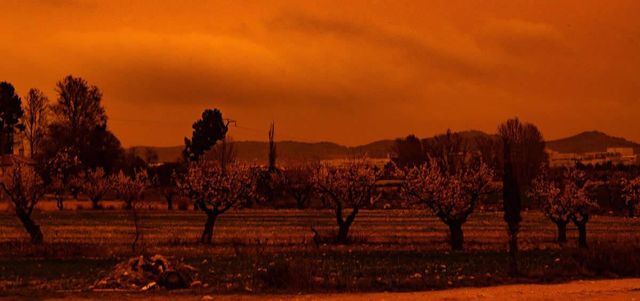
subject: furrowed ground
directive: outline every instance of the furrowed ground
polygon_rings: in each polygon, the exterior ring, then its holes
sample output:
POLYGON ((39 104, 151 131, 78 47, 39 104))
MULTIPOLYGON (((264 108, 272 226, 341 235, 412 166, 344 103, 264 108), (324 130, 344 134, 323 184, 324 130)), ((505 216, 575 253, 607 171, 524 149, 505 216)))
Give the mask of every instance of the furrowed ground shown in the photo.
MULTIPOLYGON (((448 244, 448 228, 425 210, 363 210, 357 217, 351 231, 352 243, 347 245, 317 244, 313 240, 312 226, 324 236, 330 237, 337 227, 331 211, 251 209, 230 212, 222 215, 216 225, 213 246, 196 244, 206 217, 197 211, 159 210, 143 211, 144 252, 182 259, 199 269, 204 286, 197 289, 215 293, 372 291, 439 289, 464 286, 480 286, 511 283, 552 282, 589 278, 612 278, 640 275, 640 259, 636 257, 640 249, 640 220, 613 216, 594 216, 588 225, 590 248, 582 251, 575 248, 576 230, 569 226, 569 243, 562 249, 554 242, 556 227, 539 212, 524 213, 520 240, 522 277, 512 278, 505 274, 507 262, 505 226, 500 212, 476 212, 464 226, 466 251, 451 253, 448 244)), ((134 231, 128 212, 121 210, 72 210, 61 211, 47 210, 35 213, 35 219, 42 227, 46 242, 41 246, 32 246, 16 218, 8 211, 0 212, 0 291, 9 294, 18 292, 31 294, 63 290, 84 290, 110 270, 113 265, 134 255, 131 249, 134 231)))

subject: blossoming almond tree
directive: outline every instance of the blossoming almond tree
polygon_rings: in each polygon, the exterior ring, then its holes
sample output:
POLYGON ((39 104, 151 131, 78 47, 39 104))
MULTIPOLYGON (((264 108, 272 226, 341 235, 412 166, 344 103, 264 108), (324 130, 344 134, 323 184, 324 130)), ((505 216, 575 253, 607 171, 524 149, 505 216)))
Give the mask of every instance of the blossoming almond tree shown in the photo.
POLYGON ((436 159, 430 159, 430 163, 399 171, 399 176, 403 181, 400 188, 401 195, 411 202, 426 204, 436 216, 450 228, 450 242, 452 250, 462 250, 464 239, 462 228, 468 217, 474 210, 482 195, 490 192, 490 184, 494 174, 489 167, 483 163, 472 164, 468 163, 460 164, 455 168, 449 168, 436 159))
POLYGON ((201 243, 212 244, 215 223, 218 216, 235 207, 238 207, 247 202, 258 197, 256 187, 257 174, 255 170, 246 166, 238 165, 229 165, 224 170, 218 165, 210 162, 202 161, 198 161, 190 164, 189 168, 184 175, 176 180, 178 190, 185 196, 191 199, 197 208, 206 214, 207 218, 200 240, 201 243))
POLYGON ((316 169, 312 178, 316 188, 320 195, 324 199, 330 202, 335 211, 336 219, 339 227, 336 242, 342 244, 348 242, 348 235, 349 229, 360 209, 365 206, 373 204, 379 198, 375 183, 381 178, 382 172, 377 168, 364 159, 359 159, 350 161, 341 166, 330 166, 325 164, 316 169), (350 212, 345 218, 342 211, 346 208, 351 208, 350 212))
POLYGON ((627 206, 628 210, 629 217, 634 217, 635 213, 635 209, 640 201, 640 176, 633 179, 626 181, 623 189, 623 193, 625 201, 625 205, 627 206))
POLYGON ((66 193, 69 189, 72 181, 81 163, 78 157, 72 149, 65 148, 54 156, 48 164, 48 170, 51 183, 51 189, 55 197, 58 210, 64 210, 64 198, 66 193))
POLYGON ((530 196, 534 199, 540 202, 543 211, 548 218, 557 225, 558 231, 557 241, 562 244, 566 241, 566 225, 571 221, 575 224, 578 229, 578 245, 583 248, 587 246, 587 237, 586 226, 589 220, 590 214, 598 205, 590 199, 587 192, 593 183, 585 179, 584 173, 574 169, 564 171, 555 180, 547 174, 549 173, 543 173, 534 180, 530 192, 530 196))
POLYGON ((574 187, 573 198, 571 198, 571 204, 572 210, 571 219, 578 229, 578 246, 582 248, 587 248, 587 233, 586 226, 589 220, 592 211, 599 206, 589 198, 587 191, 592 183, 587 181, 587 182, 581 185, 575 183, 571 185, 574 187))
POLYGON ((555 181, 544 174, 542 174, 534 180, 530 192, 530 197, 539 203, 543 212, 557 227, 557 242, 563 245, 566 241, 566 228, 568 223, 571 222, 571 217, 573 213, 573 199, 578 189, 575 184, 569 181, 555 181))
POLYGON ((100 209, 101 207, 99 203, 103 198, 108 191, 112 188, 112 183, 105 173, 102 168, 99 167, 94 170, 91 170, 85 173, 83 180, 82 191, 88 196, 92 203, 92 209, 100 209))
POLYGON ((23 225, 25 229, 29 234, 31 238, 31 242, 35 244, 39 244, 43 242, 43 234, 38 224, 31 217, 33 211, 40 199, 44 196, 46 189, 44 182, 36 171, 30 166, 18 161, 14 161, 12 165, 3 171, 3 176, 0 185, 5 194, 13 205, 16 215, 23 225))
POLYGON ((149 179, 147 173, 142 171, 137 172, 133 177, 128 176, 122 170, 119 173, 113 176, 111 180, 119 197, 124 201, 126 210, 133 209, 135 202, 141 198, 144 191, 149 185, 149 179))
POLYGON ((140 211, 144 206, 143 197, 142 197, 145 190, 150 185, 148 176, 146 171, 138 171, 132 178, 124 173, 121 171, 114 176, 112 180, 119 197, 122 198, 125 203, 125 209, 128 209, 134 224, 135 234, 132 244, 132 251, 135 252, 139 240, 143 248, 145 247, 144 240, 144 236, 140 211))

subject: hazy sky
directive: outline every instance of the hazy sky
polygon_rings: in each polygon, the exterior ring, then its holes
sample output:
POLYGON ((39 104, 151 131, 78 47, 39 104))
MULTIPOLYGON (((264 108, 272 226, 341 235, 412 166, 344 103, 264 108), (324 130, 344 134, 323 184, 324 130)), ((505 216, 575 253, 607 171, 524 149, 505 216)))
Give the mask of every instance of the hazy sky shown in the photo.
POLYGON ((493 133, 499 122, 514 115, 538 125, 548 139, 594 129, 640 141, 640 1, 549 1, 468 1, 160 1, 0 0, 0 79, 12 82, 23 96, 31 86, 44 90, 53 101, 55 82, 68 74, 81 76, 102 89, 110 127, 125 145, 179 145, 204 108, 219 107, 225 116, 237 120, 238 127, 230 130, 236 140, 266 140, 269 123, 275 120, 277 139, 326 140, 352 145, 414 133, 425 137, 451 128, 455 130, 478 129, 493 133))

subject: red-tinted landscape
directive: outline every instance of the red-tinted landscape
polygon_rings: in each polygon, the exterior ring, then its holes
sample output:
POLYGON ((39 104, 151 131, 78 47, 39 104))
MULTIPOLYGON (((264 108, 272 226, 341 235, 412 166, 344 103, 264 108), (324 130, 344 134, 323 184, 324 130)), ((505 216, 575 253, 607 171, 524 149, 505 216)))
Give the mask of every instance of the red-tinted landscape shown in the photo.
POLYGON ((640 285, 640 211, 640 91, 638 83, 640 64, 640 4, 635 1, 357 1, 346 3, 331 1, 163 1, 9 0, 2 3, 0 58, 0 299, 167 300, 281 300, 387 300, 549 299, 622 300, 637 298, 640 285))

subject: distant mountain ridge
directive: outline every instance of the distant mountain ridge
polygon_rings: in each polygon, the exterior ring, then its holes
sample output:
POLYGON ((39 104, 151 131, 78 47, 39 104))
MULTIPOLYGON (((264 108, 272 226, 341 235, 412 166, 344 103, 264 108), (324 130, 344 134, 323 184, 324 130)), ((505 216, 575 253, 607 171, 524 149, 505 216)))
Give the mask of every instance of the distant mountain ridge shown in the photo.
MULTIPOLYGON (((341 159, 365 154, 371 158, 386 158, 391 152, 394 143, 394 139, 385 139, 358 146, 346 146, 331 142, 315 142, 281 141, 276 142, 278 156, 278 160, 289 161, 322 160, 341 159)), ((573 153, 604 152, 609 147, 633 147, 636 153, 640 153, 640 144, 618 137, 614 137, 598 131, 586 131, 573 136, 560 139, 546 141, 547 148, 562 153, 573 153)), ((261 163, 266 162, 268 154, 268 142, 256 141, 234 141, 234 146, 236 150, 238 161, 261 163)), ((183 146, 157 147, 136 146, 131 148, 139 154, 143 154, 142 149, 151 148, 157 152, 160 162, 170 162, 178 160, 182 155, 183 146)), ((481 131, 463 131, 459 133, 469 139, 490 135, 481 131)))
MULTIPOLYGON (((339 159, 362 155, 366 155, 371 158, 386 158, 393 144, 393 140, 380 140, 368 144, 351 147, 341 145, 331 142, 310 142, 288 141, 276 141, 278 160, 289 161, 322 160, 339 159)), ((256 141, 234 141, 233 144, 237 155, 237 159, 244 162, 255 162, 259 163, 265 161, 268 156, 268 142, 256 141)), ((183 146, 174 146, 172 147, 151 147, 158 155, 159 162, 172 162, 178 160, 182 154, 183 146)), ((143 150, 150 147, 142 146, 131 147, 137 154, 144 154, 143 150)))
POLYGON ((570 137, 548 141, 546 143, 548 148, 561 153, 578 153, 599 152, 603 152, 610 147, 628 147, 633 148, 635 153, 640 153, 640 144, 628 140, 624 138, 611 136, 599 131, 586 131, 570 137))

